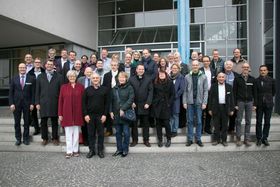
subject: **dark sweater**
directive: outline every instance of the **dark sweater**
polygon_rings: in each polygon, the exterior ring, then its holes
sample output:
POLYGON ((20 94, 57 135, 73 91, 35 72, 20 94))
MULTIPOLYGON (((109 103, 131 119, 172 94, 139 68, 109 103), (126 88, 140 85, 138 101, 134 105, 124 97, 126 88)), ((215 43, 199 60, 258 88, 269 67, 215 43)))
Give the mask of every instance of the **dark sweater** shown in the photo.
POLYGON ((107 115, 109 109, 110 99, 110 90, 104 86, 100 86, 100 87, 96 89, 92 86, 89 86, 85 91, 83 95, 83 114, 84 116, 89 115, 107 115))
POLYGON ((198 73, 192 73, 193 88, 193 99, 196 99, 197 95, 197 91, 198 79, 198 73))

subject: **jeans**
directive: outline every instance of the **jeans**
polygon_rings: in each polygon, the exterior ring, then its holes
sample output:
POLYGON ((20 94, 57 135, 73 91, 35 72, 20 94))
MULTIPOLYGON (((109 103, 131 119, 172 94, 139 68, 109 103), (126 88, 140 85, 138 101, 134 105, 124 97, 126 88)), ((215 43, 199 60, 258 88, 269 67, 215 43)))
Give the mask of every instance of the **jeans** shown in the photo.
POLYGON ((170 120, 170 124, 172 134, 173 133, 177 133, 177 130, 179 126, 179 114, 175 114, 171 115, 170 120))
POLYGON ((194 115, 196 115, 197 126, 196 129, 196 139, 197 141, 201 141, 201 134, 202 124, 201 120, 202 112, 201 104, 188 104, 187 110, 188 124, 188 130, 187 137, 188 141, 192 141, 193 139, 193 133, 194 115))
POLYGON ((128 150, 130 137, 129 124, 127 123, 118 123, 115 125, 116 131, 116 135, 117 147, 117 151, 122 152, 128 153, 128 150))
POLYGON ((256 115, 256 136, 258 140, 267 140, 267 139, 269 135, 270 125, 270 121, 273 107, 268 107, 264 105, 265 106, 260 106, 257 108, 256 115), (264 115, 264 125, 262 130, 262 121, 264 115))
POLYGON ((241 136, 241 124, 243 116, 243 115, 245 109, 245 135, 244 140, 249 140, 250 138, 250 131, 251 123, 252 111, 253 103, 252 101, 246 102, 240 101, 237 103, 238 109, 237 113, 236 126, 236 134, 237 138, 240 138, 241 136))

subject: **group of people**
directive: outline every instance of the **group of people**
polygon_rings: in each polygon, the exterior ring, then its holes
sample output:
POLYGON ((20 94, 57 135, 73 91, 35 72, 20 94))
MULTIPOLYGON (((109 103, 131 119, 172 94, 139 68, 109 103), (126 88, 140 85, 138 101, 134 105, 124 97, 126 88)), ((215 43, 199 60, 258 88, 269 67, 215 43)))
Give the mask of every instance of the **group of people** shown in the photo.
POLYGON ((182 63, 179 52, 171 53, 165 58, 156 53, 152 56, 149 49, 144 49, 141 53, 130 48, 126 48, 124 62, 120 62, 119 56, 114 54, 108 59, 108 50, 103 48, 99 59, 96 53, 91 54, 89 63, 86 55, 77 60, 75 51, 61 50, 61 58, 55 58, 56 53, 55 49, 49 49, 48 60, 43 64, 40 58, 33 59, 30 54, 25 54, 25 62, 18 65, 19 74, 11 80, 9 97, 10 109, 14 112, 16 145, 19 146, 22 142, 29 146, 29 126, 33 125, 35 129, 34 136, 41 133, 43 146, 49 144, 48 121, 50 117, 52 129, 52 141, 54 145, 59 145, 58 127, 58 120, 65 131, 66 147, 66 158, 79 157, 79 130, 81 126, 84 144, 89 146, 88 159, 97 154, 100 158, 104 158, 104 136, 110 136, 113 132, 112 127, 116 128, 117 151, 112 155, 126 157, 130 148, 138 145, 138 126, 143 128, 143 142, 147 147, 151 147, 149 140, 149 128, 155 126, 159 147, 170 147, 172 138, 177 136, 177 128, 187 126, 187 141, 186 146, 190 146, 195 142, 202 148, 201 134, 205 132, 211 134, 214 127, 213 145, 222 144, 227 147, 227 135, 234 132, 236 127, 236 145, 241 147, 241 122, 245 110, 245 126, 244 145, 250 146, 250 134, 252 111, 256 109, 256 127, 257 145, 269 145, 268 139, 271 115, 273 107, 273 97, 275 93, 275 81, 268 74, 268 67, 262 64, 259 69, 260 75, 256 79, 250 75, 250 65, 241 55, 241 50, 237 48, 233 51, 234 58, 225 62, 219 55, 219 51, 215 48, 212 53, 212 59, 208 56, 199 56, 197 52, 193 52, 189 63, 182 63), (130 120, 126 118, 128 110, 135 112, 136 120, 130 120), (23 114, 24 123, 23 142, 20 124, 21 114, 23 114), (39 126, 37 113, 40 114, 41 121, 39 126), (194 125, 196 128, 195 139, 193 131, 194 125), (165 139, 162 132, 163 126, 165 130, 165 139), (261 126, 264 115, 264 127, 261 126), (130 136, 133 136, 130 144, 130 136))

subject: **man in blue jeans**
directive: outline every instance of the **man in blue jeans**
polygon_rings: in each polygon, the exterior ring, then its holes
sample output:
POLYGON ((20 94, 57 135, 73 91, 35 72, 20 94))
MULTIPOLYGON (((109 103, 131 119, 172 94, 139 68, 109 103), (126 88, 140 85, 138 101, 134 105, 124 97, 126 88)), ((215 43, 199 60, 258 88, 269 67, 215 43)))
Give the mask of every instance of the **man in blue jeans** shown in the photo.
POLYGON ((183 105, 186 110, 187 108, 188 126, 187 141, 186 146, 191 146, 192 143, 193 145, 193 129, 194 119, 195 117, 197 122, 196 133, 196 139, 197 143, 200 147, 204 147, 203 146, 201 139, 201 135, 202 123, 201 121, 202 111, 206 108, 208 96, 208 84, 206 75, 202 73, 199 69, 199 63, 197 60, 193 60, 195 61, 192 61, 192 69, 190 73, 186 75, 185 79, 186 81, 186 88, 183 95, 183 105))
POLYGON ((242 145, 241 140, 241 124, 243 116, 244 110, 245 112, 245 127, 244 144, 247 146, 251 146, 250 142, 250 132, 251 124, 252 110, 256 110, 256 94, 257 94, 255 82, 255 78, 249 75, 249 71, 250 67, 248 63, 244 63, 242 66, 242 71, 241 76, 237 77, 234 81, 233 87, 235 102, 235 109, 237 110, 236 129, 236 139, 237 139, 236 143, 237 147, 242 145))

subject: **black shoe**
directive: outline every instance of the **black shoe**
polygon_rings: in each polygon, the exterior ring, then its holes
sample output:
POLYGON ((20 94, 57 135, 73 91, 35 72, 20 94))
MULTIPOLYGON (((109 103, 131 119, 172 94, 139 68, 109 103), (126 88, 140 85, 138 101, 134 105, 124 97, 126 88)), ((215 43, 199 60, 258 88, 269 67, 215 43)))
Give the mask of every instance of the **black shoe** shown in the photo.
POLYGON ((146 147, 151 147, 151 143, 150 145, 149 141, 144 141, 144 145, 148 146, 146 147))
POLYGON ((172 132, 171 137, 176 137, 177 136, 177 132, 172 132))
POLYGON ((220 143, 217 141, 215 141, 211 144, 214 146, 218 145, 220 143))
POLYGON ((162 141, 158 141, 158 147, 162 147, 163 146, 163 142, 162 141))
POLYGON ((87 158, 91 158, 95 155, 96 155, 95 151, 89 151, 89 152, 86 156, 87 158))
POLYGON ((129 154, 127 152, 123 152, 121 156, 124 157, 125 157, 129 154))
POLYGON ((33 134, 34 136, 40 134, 40 127, 39 129, 35 129, 35 132, 33 134))
POLYGON ((21 141, 17 140, 15 143, 16 146, 19 146, 21 143, 21 141))
POLYGON ((188 141, 186 144, 187 147, 188 145, 188 147, 192 145, 194 143, 192 141, 188 141))
POLYGON ((205 134, 206 133, 210 135, 212 135, 213 134, 211 130, 205 130, 205 134))
POLYGON ((117 151, 111 156, 115 156, 113 157, 120 155, 124 154, 122 153, 124 152, 117 151))
POLYGON ((138 143, 139 142, 133 141, 130 145, 130 147, 135 147, 138 143))
POLYGON ((167 140, 166 145, 165 143, 165 147, 170 147, 171 143, 171 140, 167 140))
POLYGON ((256 143, 257 146, 261 146, 262 142, 259 138, 256 143))
POLYGON ((270 146, 270 144, 269 144, 268 140, 263 140, 262 143, 266 146, 270 146))
POLYGON ((251 145, 252 144, 248 141, 250 140, 245 140, 244 143, 246 147, 250 147, 251 145))
POLYGON ((84 146, 88 146, 89 145, 88 142, 84 142, 84 146))
POLYGON ((228 143, 224 141, 223 140, 222 145, 225 147, 229 146, 228 145, 228 143))
POLYGON ((203 147, 204 146, 202 142, 201 141, 197 141, 197 145, 201 147, 203 147))
POLYGON ((25 140, 24 139, 23 144, 28 145, 30 144, 29 140, 25 140))
POLYGON ((99 159, 100 158, 104 158, 105 157, 103 152, 98 152, 99 159))

